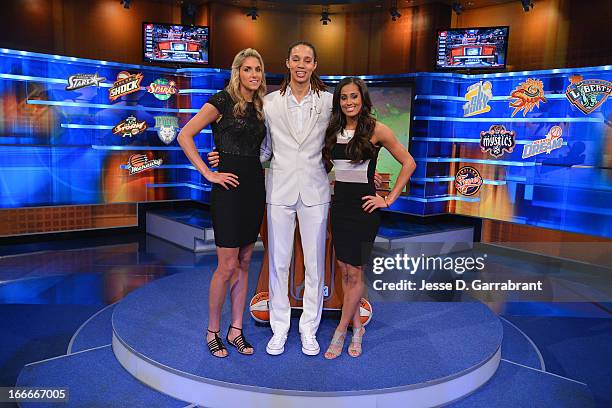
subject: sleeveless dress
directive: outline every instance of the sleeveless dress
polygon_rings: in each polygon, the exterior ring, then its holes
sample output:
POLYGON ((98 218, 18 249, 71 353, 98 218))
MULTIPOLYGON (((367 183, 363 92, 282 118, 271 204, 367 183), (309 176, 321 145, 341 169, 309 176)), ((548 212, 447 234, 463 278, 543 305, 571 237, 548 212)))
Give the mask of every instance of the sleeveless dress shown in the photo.
POLYGON ((264 175, 260 159, 260 146, 266 135, 265 123, 257 118, 254 104, 249 102, 245 117, 237 119, 233 113, 234 102, 228 92, 224 90, 208 98, 207 102, 216 107, 223 116, 211 125, 215 145, 220 155, 218 171, 238 175, 239 187, 230 186, 228 191, 219 184, 213 184, 211 196, 211 213, 216 246, 220 247, 237 248, 255 242, 258 236, 263 217, 265 205, 265 192, 264 175))
POLYGON ((337 259, 354 266, 361 266, 366 264, 369 260, 380 223, 380 210, 376 209, 371 213, 364 211, 362 207, 364 203, 363 196, 376 194, 374 182, 374 176, 378 154, 380 147, 376 145, 374 157, 358 163, 352 163, 348 157, 346 151, 347 144, 355 132, 351 130, 344 130, 338 136, 331 153, 336 178, 331 207, 332 240, 337 259))

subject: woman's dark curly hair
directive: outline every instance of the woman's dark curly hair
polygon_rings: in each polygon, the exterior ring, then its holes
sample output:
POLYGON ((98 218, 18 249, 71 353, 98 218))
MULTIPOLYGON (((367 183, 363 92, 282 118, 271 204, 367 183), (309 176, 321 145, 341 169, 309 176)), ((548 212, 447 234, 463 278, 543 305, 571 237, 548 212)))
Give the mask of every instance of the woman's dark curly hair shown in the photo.
POLYGON ((336 142, 337 134, 345 128, 347 123, 346 117, 342 111, 340 105, 340 99, 342 88, 349 84, 355 84, 358 88, 361 96, 362 104, 360 111, 357 118, 357 126, 353 137, 349 142, 347 146, 347 154, 353 163, 361 162, 367 159, 372 159, 375 155, 375 149, 370 141, 375 129, 376 123, 376 119, 371 115, 372 105, 367 86, 362 79, 354 77, 346 77, 339 82, 334 91, 333 97, 332 114, 329 124, 326 131, 324 145, 322 153, 327 166, 331 166, 331 153, 336 142))

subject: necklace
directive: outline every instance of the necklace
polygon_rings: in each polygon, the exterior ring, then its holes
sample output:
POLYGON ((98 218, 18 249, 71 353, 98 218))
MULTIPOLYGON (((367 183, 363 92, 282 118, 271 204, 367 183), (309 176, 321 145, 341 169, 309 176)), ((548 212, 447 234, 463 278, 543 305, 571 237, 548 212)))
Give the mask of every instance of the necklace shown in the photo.
POLYGON ((348 140, 352 139, 354 135, 355 130, 343 129, 342 129, 339 136, 340 136, 341 139, 348 140))

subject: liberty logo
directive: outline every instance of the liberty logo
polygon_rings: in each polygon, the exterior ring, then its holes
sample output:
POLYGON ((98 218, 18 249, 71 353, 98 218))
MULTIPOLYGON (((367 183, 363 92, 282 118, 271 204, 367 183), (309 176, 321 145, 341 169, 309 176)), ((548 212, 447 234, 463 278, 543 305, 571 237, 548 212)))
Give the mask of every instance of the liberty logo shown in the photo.
POLYGON ((584 114, 588 115, 603 103, 612 92, 612 83, 604 80, 596 79, 583 80, 582 76, 576 75, 569 78, 571 83, 566 90, 566 96, 569 102, 581 110, 584 114))
POLYGON ((155 116, 155 126, 158 131, 158 135, 160 139, 163 143, 168 144, 172 143, 175 139, 177 135, 177 130, 179 126, 177 117, 169 116, 155 116))
POLYGON ((488 112, 492 109, 488 104, 492 97, 492 84, 488 81, 481 81, 469 86, 465 95, 467 102, 463 105, 464 117, 468 117, 488 112))

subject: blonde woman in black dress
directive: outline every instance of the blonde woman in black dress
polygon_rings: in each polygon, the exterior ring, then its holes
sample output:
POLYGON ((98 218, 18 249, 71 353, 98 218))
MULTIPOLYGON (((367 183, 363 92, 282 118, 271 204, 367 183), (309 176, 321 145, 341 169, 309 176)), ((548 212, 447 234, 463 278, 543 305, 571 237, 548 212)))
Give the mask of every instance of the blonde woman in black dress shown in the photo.
POLYGON ((266 92, 263 60, 257 51, 251 48, 240 51, 234 58, 229 84, 224 90, 212 96, 180 132, 178 139, 183 150, 193 165, 213 186, 211 200, 211 213, 218 259, 218 265, 211 280, 209 292, 209 318, 206 338, 210 353, 217 357, 226 357, 228 352, 220 336, 220 322, 222 306, 229 286, 232 306, 231 311, 232 319, 225 340, 242 354, 251 354, 255 351, 242 333, 242 322, 248 286, 248 271, 251 257, 263 217, 265 202, 264 176, 259 156, 261 144, 266 134, 263 107, 263 98, 266 92), (212 128, 215 145, 221 157, 218 172, 212 172, 198 154, 193 138, 209 123, 212 128))
POLYGON ((359 302, 364 290, 362 275, 362 266, 368 262, 380 222, 380 214, 379 209, 388 207, 398 198, 416 167, 413 158, 388 127, 375 119, 371 114, 372 105, 366 84, 362 79, 348 77, 341 80, 334 92, 333 99, 332 116, 326 134, 323 156, 329 165, 333 165, 336 178, 331 208, 332 240, 342 279, 344 297, 341 318, 325 356, 328 360, 335 358, 341 354, 349 323, 352 322, 352 338, 348 350, 349 356, 358 357, 362 351, 361 343, 365 330, 361 323, 359 311, 359 302), (374 175, 379 149, 385 147, 402 166, 394 187, 388 196, 382 197, 375 193, 374 175))

